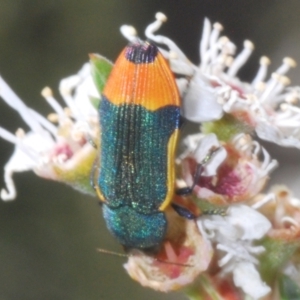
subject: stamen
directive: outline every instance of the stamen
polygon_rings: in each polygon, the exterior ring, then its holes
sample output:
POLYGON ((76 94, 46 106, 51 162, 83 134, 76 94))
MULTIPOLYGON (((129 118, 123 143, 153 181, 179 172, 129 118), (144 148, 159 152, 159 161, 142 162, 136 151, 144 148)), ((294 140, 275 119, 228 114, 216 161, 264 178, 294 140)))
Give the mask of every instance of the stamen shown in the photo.
POLYGON ((173 51, 169 51, 169 59, 173 60, 172 59, 174 60, 179 58, 178 57, 177 53, 173 51))
POLYGON ((26 134, 23 128, 18 128, 15 133, 16 136, 20 139, 24 138, 26 134))
POLYGON ((60 92, 65 102, 71 111, 72 112, 72 116, 77 119, 77 118, 79 119, 81 115, 76 106, 72 97, 71 96, 71 91, 70 89, 66 89, 60 86, 60 92))
POLYGON ((15 199, 16 195, 16 190, 15 185, 12 179, 13 171, 8 165, 7 167, 5 167, 4 179, 6 187, 6 189, 1 189, 1 191, 0 196, 3 201, 10 201, 15 199))
POLYGON ((268 82, 266 86, 266 88, 262 95, 261 94, 260 101, 263 103, 272 95, 275 88, 279 81, 279 79, 280 75, 276 73, 272 73, 271 78, 268 82))
POLYGON ((72 119, 65 117, 62 121, 61 119, 60 125, 61 127, 70 128, 74 125, 74 121, 73 123, 72 119))
POLYGON ((287 76, 283 76, 281 75, 277 78, 278 83, 275 87, 271 94, 268 96, 273 98, 272 101, 273 105, 276 105, 276 102, 277 104, 281 96, 280 94, 284 89, 285 87, 289 85, 291 81, 290 80, 287 76), (278 95, 280 96, 277 96, 278 95))
POLYGON ((260 200, 251 206, 253 209, 257 210, 266 204, 272 201, 276 201, 276 197, 274 193, 270 193, 265 196, 260 200))
POLYGON ((205 63, 204 58, 205 55, 207 51, 209 43, 209 39, 211 32, 211 25, 210 21, 206 18, 205 17, 204 22, 202 34, 202 38, 200 40, 200 58, 202 63, 205 63))
POLYGON ((273 170, 278 166, 278 162, 274 159, 271 159, 271 157, 267 151, 262 147, 261 148, 263 155, 264 159, 262 165, 261 164, 262 175, 263 177, 270 173, 273 170))
POLYGON ((41 95, 45 98, 48 103, 52 108, 59 116, 63 116, 63 108, 61 106, 53 96, 52 90, 48 87, 46 87, 41 91, 41 95))
POLYGON ((252 86, 256 86, 259 82, 263 82, 267 74, 268 68, 271 62, 269 58, 265 56, 262 56, 260 60, 260 66, 258 71, 255 77, 252 82, 252 86))
POLYGON ((279 82, 281 83, 283 87, 285 87, 289 85, 290 85, 291 81, 287 76, 280 76, 279 78, 279 82))
MULTIPOLYGON (((209 40, 209 47, 208 51, 210 54, 210 56, 211 62, 215 62, 216 59, 218 54, 220 44, 218 41, 220 34, 223 29, 222 25, 218 23, 214 23, 213 25, 213 29, 209 40)), ((221 45, 221 50, 222 48, 222 46, 221 45)), ((222 41, 221 43, 222 44, 222 41)))
POLYGON ((59 120, 59 119, 58 115, 54 113, 50 113, 47 117, 48 120, 53 123, 57 123, 59 120))
POLYGON ((154 31, 155 33, 162 25, 167 19, 165 15, 162 13, 157 13, 155 17, 156 17, 156 21, 155 21, 149 25, 147 27, 145 31, 145 36, 150 39, 157 43, 166 45, 169 49, 170 50, 176 52, 178 56, 178 59, 187 62, 189 61, 185 55, 175 43, 170 39, 164 36, 160 35, 154 35, 154 31))
POLYGON ((290 105, 286 104, 288 103, 283 103, 279 105, 281 106, 280 107, 281 111, 285 112, 286 110, 287 112, 290 105))
POLYGON ((212 48, 213 48, 215 44, 216 44, 222 30, 223 30, 223 26, 219 23, 214 23, 213 25, 213 29, 210 36, 209 43, 209 47, 212 48))
POLYGON ((156 20, 157 21, 155 21, 147 26, 145 32, 146 37, 151 38, 149 39, 155 40, 156 38, 157 37, 153 34, 158 30, 159 30, 163 23, 167 21, 167 18, 163 13, 159 12, 155 15, 156 20))
MULTIPOLYGON (((172 72, 175 73, 185 76, 191 77, 193 76, 195 72, 192 64, 181 60, 177 59, 177 55, 176 53, 176 58, 174 59, 175 56, 173 51, 170 51, 168 54, 169 57, 168 57, 170 64, 172 72)), ((164 56, 166 57, 165 54, 164 56)))
POLYGON ((225 65, 226 67, 230 67, 232 65, 233 61, 234 60, 232 56, 227 56, 226 58, 225 65))
POLYGON ((66 107, 62 110, 64 111, 64 115, 69 118, 72 117, 72 112, 70 108, 68 107, 66 107))
POLYGON ((230 40, 227 36, 221 36, 218 42, 219 46, 220 47, 223 54, 230 55, 234 55, 236 50, 236 46, 230 40))
POLYGON ((0 128, 0 137, 6 140, 11 143, 16 144, 18 141, 17 137, 5 129, 1 127, 0 128))
POLYGON ((82 141, 85 137, 87 135, 85 131, 84 131, 79 128, 75 128, 71 133, 71 138, 72 136, 73 141, 78 142, 82 141))
POLYGON ((48 131, 54 136, 56 136, 57 132, 57 128, 51 123, 43 116, 37 112, 31 109, 30 110, 30 111, 33 115, 44 128, 48 131))
POLYGON ((295 105, 299 102, 299 98, 297 97, 298 96, 292 93, 289 93, 285 96, 284 101, 286 101, 288 104, 295 105))
POLYGON ((30 113, 28 108, 23 102, 9 86, 3 79, 0 75, 0 95, 5 102, 11 107, 19 113, 21 117, 27 124, 30 127, 32 131, 42 134, 44 133, 44 131, 38 122, 33 118, 31 113, 30 113))
POLYGON ((84 81, 85 77, 89 76, 90 72, 90 64, 88 63, 86 63, 76 75, 73 75, 68 77, 61 80, 59 84, 59 90, 68 90, 70 94, 74 89, 75 89, 79 87, 80 83, 81 83, 84 81))
POLYGON ((288 111, 298 114, 296 115, 300 115, 300 108, 293 105, 291 105, 287 103, 283 103, 280 105, 280 109, 283 111, 288 111))
POLYGON ((227 56, 222 53, 218 55, 216 59, 216 62, 220 69, 223 70, 223 69, 226 65, 227 56))
POLYGON ((283 59, 283 63, 275 72, 281 75, 283 75, 287 73, 291 68, 295 68, 297 65, 296 61, 289 57, 287 57, 283 59))
POLYGON ((254 87, 257 92, 256 94, 259 94, 265 91, 266 86, 265 82, 261 81, 257 82, 256 82, 254 86, 254 87))
POLYGON ((257 156, 261 150, 261 146, 260 145, 257 141, 253 141, 252 143, 253 149, 253 153, 257 158, 257 156))
POLYGON ((265 252, 266 250, 264 246, 248 246, 247 248, 250 253, 256 254, 260 254, 265 252))
POLYGON ((298 222, 291 217, 287 216, 281 218, 281 222, 283 226, 286 225, 291 225, 297 227, 295 228, 299 228, 300 227, 298 222))
POLYGON ((229 76, 234 77, 235 77, 240 68, 243 66, 248 59, 254 49, 254 45, 251 41, 247 40, 244 43, 244 48, 242 52, 235 58, 232 64, 227 73, 229 76))
MULTIPOLYGON (((227 253, 224 257, 221 258, 223 259, 218 260, 218 265, 219 267, 223 267, 225 265, 233 258, 233 254, 228 252, 227 253)), ((220 249, 218 250, 222 250, 224 249, 220 249)))
MULTIPOLYGON (((34 148, 32 144, 28 143, 28 141, 26 138, 30 137, 30 135, 36 135, 36 133, 34 133, 30 132, 26 134, 24 130, 22 128, 18 128, 15 134, 17 139, 16 142, 16 146, 17 146, 15 150, 16 152, 19 151, 23 154, 24 154, 34 162, 36 162, 38 158, 37 156, 39 155, 35 148, 34 148)), ((22 167, 25 165, 20 164, 20 167, 22 167)), ((15 172, 16 167, 14 167, 13 169, 15 172)), ((26 169, 27 171, 27 166, 26 169)))
POLYGON ((243 134, 245 133, 241 133, 239 134, 235 136, 234 136, 232 141, 235 145, 237 147, 241 145, 243 145, 249 142, 248 141, 247 135, 243 134))
POLYGON ((227 66, 231 65, 232 61, 232 57, 231 56, 235 50, 235 47, 226 36, 221 36, 217 43, 218 47, 218 51, 216 51, 220 53, 215 57, 212 54, 212 60, 216 62, 225 66, 227 66))
POLYGON ((122 34, 128 41, 133 42, 137 40, 138 39, 137 35, 137 31, 136 30, 133 26, 127 25, 122 25, 120 28, 120 30, 122 34))

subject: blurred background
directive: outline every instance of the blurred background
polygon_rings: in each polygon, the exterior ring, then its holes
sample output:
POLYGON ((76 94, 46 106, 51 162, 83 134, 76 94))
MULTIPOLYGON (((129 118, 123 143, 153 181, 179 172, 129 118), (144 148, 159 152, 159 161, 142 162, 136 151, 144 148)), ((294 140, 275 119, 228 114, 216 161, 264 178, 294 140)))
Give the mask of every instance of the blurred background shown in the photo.
MULTIPOLYGON (((99 52, 113 61, 126 43, 118 28, 123 24, 133 24, 142 36, 145 27, 154 20, 155 11, 163 11, 168 17, 168 21, 160 31, 174 40, 194 63, 199 63, 198 45, 204 17, 223 23, 227 35, 241 48, 244 39, 250 39, 255 43, 256 49, 249 62, 239 74, 244 80, 251 79, 257 70, 259 57, 263 55, 270 56, 272 63, 271 70, 276 69, 284 56, 291 56, 300 62, 300 0, 283 1, 269 0, 143 0, 76 0, 0 0, 0 73, 16 92, 27 104, 45 115, 51 111, 40 95, 41 88, 51 86, 58 97, 57 85, 60 79, 75 73, 88 58, 87 53, 99 52)), ((64 185, 44 180, 29 172, 14 175, 18 193, 17 201, 6 203, 0 201, 0 300, 59 300, 162 299, 184 299, 183 295, 177 293, 161 294, 141 287, 130 279, 122 268, 125 259, 98 254, 96 248, 100 248, 122 251, 120 247, 107 231, 96 199, 81 194, 64 185)), ((286 183, 300 195, 299 151, 265 144, 271 154, 284 163, 284 168, 275 171, 272 182, 286 183)), ((0 101, 0 125, 13 132, 19 127, 25 127, 17 114, 0 101)), ((4 166, 13 151, 12 145, 0 139, 0 166, 4 166)), ((300 67, 289 74, 294 85, 300 84, 300 67)), ((4 185, 0 171, 0 188, 4 185)))

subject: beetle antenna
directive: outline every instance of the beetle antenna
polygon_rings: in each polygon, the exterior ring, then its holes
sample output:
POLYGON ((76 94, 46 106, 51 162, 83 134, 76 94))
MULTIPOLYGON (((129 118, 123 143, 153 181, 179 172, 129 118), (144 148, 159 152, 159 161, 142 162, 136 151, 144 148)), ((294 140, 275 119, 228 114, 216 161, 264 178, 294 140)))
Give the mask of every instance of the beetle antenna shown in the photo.
POLYGON ((179 263, 167 261, 162 260, 155 258, 156 261, 162 263, 173 265, 184 267, 193 267, 193 265, 179 263))
POLYGON ((131 255, 123 253, 116 252, 100 248, 98 248, 97 251, 101 253, 112 255, 120 257, 124 257, 129 258, 131 255))
MULTIPOLYGON (((128 258, 132 256, 133 255, 122 253, 116 252, 100 248, 98 248, 97 251, 101 253, 106 254, 112 255, 120 257, 124 257, 128 258)), ((179 263, 166 261, 155 258, 153 259, 156 261, 162 263, 173 265, 184 267, 192 267, 192 265, 179 263)))

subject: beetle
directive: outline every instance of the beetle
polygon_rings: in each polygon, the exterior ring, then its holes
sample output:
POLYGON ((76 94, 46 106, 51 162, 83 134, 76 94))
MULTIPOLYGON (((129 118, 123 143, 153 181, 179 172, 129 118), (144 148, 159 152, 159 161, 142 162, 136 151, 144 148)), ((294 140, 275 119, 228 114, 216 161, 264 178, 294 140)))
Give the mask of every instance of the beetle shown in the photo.
MULTIPOLYGON (((102 206, 104 218, 109 230, 126 249, 150 250, 159 248, 165 237, 168 225, 165 212, 170 206, 174 194, 175 178, 175 154, 178 138, 180 118, 180 97, 174 76, 169 67, 168 63, 153 43, 138 40, 129 43, 119 56, 110 74, 103 91, 99 107, 100 131, 100 143, 99 156, 96 175, 94 175, 94 186, 102 206)), ((174 206, 180 215, 186 215, 186 209, 174 206)))

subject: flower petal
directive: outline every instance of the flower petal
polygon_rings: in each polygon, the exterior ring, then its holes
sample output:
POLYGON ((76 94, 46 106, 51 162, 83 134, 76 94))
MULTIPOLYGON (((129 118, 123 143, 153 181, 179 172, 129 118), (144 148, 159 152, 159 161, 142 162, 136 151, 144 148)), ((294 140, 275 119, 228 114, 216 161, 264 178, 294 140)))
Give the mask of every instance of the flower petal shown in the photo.
POLYGON ((208 83, 201 79, 200 76, 195 75, 190 82, 187 90, 184 96, 182 107, 182 113, 183 117, 193 122, 198 122, 198 123, 210 121, 217 120, 221 118, 223 114, 223 110, 222 105, 219 104, 217 100, 217 96, 215 93, 214 88, 210 87, 208 83))
POLYGON ((244 205, 235 205, 229 207, 227 213, 226 218, 228 222, 238 228, 242 229, 243 233, 240 240, 249 240, 260 239, 265 236, 272 226, 269 220, 263 215, 257 211, 248 206, 244 205))
POLYGON ((258 272, 255 268, 254 265, 248 262, 239 262, 233 272, 233 279, 236 286, 241 288, 245 293, 249 295, 253 298, 256 299, 260 299, 260 298, 265 296, 269 293, 271 292, 271 288, 268 286, 262 281, 258 272))

